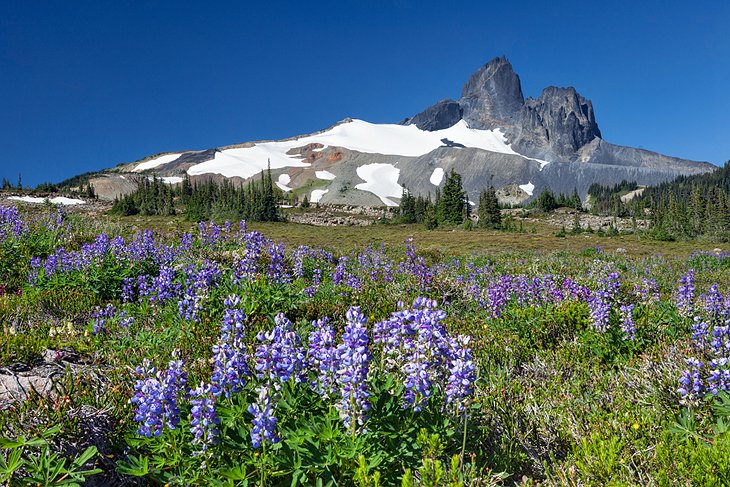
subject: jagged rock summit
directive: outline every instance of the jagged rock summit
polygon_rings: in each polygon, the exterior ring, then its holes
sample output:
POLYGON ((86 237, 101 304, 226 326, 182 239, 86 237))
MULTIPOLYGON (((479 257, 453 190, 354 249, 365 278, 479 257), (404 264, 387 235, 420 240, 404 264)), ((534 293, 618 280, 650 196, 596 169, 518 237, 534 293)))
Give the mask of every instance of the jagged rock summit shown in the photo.
POLYGON ((443 100, 404 122, 415 125, 420 129, 432 131, 445 129, 463 120, 473 129, 502 129, 513 147, 520 153, 530 157, 565 162, 577 160, 580 149, 601 135, 595 117, 591 101, 578 94, 574 87, 562 88, 552 86, 545 88, 537 99, 524 98, 519 77, 506 57, 494 58, 471 75, 463 88, 459 101, 443 100))
POLYGON ((507 204, 528 200, 547 187, 556 192, 571 193, 575 188, 583 197, 592 183, 615 184, 625 179, 643 185, 657 184, 681 175, 712 171, 717 168, 709 163, 684 160, 644 150, 614 145, 603 140, 591 102, 572 88, 546 87, 537 98, 525 98, 519 77, 505 56, 495 58, 476 70, 467 81, 458 100, 444 99, 398 124, 373 124, 360 120, 348 118, 322 131, 278 141, 258 141, 202 150, 163 153, 104 171, 92 183, 101 197, 113 198, 134 188, 134 182, 156 175, 171 184, 179 184, 186 176, 194 180, 216 178, 244 182, 254 178, 270 164, 277 187, 300 200, 307 196, 311 202, 365 206, 396 205, 405 187, 413 194, 433 195, 444 179, 444 173, 453 169, 461 174, 465 190, 472 201, 477 201, 479 192, 491 183, 507 204))

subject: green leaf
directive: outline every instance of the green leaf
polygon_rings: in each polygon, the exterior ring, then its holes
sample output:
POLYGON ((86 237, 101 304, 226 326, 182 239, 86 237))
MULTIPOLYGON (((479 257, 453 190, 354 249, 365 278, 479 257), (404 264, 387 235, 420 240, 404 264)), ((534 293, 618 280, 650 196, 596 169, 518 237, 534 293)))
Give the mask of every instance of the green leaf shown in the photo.
POLYGON ((5 449, 11 449, 20 447, 26 445, 26 440, 22 437, 20 437, 16 440, 12 440, 5 438, 0 438, 0 448, 5 449))
POLYGON ((248 474, 244 466, 240 465, 232 468, 224 469, 219 470, 219 474, 228 479, 233 480, 243 480, 247 478, 248 474))
POLYGON ((80 455, 73 461, 70 467, 73 470, 83 466, 85 464, 92 458, 97 454, 97 450, 96 446, 90 446, 80 455))
POLYGON ((147 475, 149 472, 149 459, 145 457, 138 458, 134 456, 130 456, 128 462, 121 461, 117 462, 117 472, 126 475, 141 477, 147 475))

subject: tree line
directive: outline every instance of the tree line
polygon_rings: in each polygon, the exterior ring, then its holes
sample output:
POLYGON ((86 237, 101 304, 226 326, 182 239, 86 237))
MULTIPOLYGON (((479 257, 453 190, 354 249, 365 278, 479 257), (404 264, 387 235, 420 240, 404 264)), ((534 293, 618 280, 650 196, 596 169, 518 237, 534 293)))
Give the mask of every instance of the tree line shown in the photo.
MULTIPOLYGON (((437 188, 435 194, 435 199, 431 201, 431 194, 425 197, 421 195, 413 196, 405 187, 402 195, 395 220, 398 223, 422 223, 428 229, 432 229, 442 225, 458 225, 471 222, 472 206, 463 187, 461 175, 452 169, 447 175, 442 190, 437 188)), ((501 212, 495 189, 490 185, 481 192, 477 209, 478 225, 484 227, 493 227, 498 228, 501 224, 501 212)))
POLYGON ((601 215, 623 217, 639 217, 648 214, 650 219, 650 235, 661 240, 688 239, 700 237, 708 237, 715 240, 730 241, 730 160, 724 166, 710 173, 687 176, 680 176, 671 181, 644 188, 643 192, 626 202, 621 201, 621 196, 638 188, 636 182, 624 182, 612 186, 592 185, 588 192, 591 197, 591 212, 601 215))
POLYGON ((265 221, 282 221, 283 217, 276 202, 281 198, 280 190, 273 187, 270 169, 262 172, 260 180, 238 185, 226 179, 220 182, 211 179, 192 182, 186 174, 180 184, 174 187, 155 177, 140 182, 136 192, 115 198, 111 213, 126 216, 138 214, 145 215, 175 215, 180 210, 188 220, 195 221, 214 219, 265 221))

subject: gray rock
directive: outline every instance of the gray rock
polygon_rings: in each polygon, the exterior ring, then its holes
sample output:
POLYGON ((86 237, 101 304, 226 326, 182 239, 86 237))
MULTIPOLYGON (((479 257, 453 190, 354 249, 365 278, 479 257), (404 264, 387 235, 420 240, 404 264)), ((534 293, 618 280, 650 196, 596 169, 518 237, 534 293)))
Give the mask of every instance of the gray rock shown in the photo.
POLYGON ((473 128, 484 129, 503 128, 517 121, 524 102, 524 98, 519 77, 514 71, 510 62, 504 56, 495 58, 479 69, 472 75, 462 89, 462 93, 459 103, 463 111, 463 119, 473 128))
POLYGON ((521 109, 520 120, 513 146, 517 152, 529 156, 548 160, 567 161, 574 161, 578 150, 595 139, 602 137, 595 118, 591 101, 578 94, 573 87, 563 88, 549 87, 544 89, 539 98, 527 100, 521 109))
POLYGON ((407 119, 401 124, 408 125, 416 125, 420 130, 432 131, 441 130, 452 126, 461 120, 462 116, 462 109, 458 102, 449 99, 441 101, 409 119, 407 119))

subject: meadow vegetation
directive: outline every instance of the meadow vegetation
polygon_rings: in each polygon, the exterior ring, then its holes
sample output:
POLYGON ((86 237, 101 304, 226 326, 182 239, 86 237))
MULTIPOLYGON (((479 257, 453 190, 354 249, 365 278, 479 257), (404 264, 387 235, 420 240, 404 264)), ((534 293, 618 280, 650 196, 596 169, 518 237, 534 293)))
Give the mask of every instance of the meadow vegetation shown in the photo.
POLYGON ((625 234, 614 238, 580 235, 559 238, 538 223, 519 233, 443 226, 427 232, 422 225, 318 228, 287 223, 192 223, 173 216, 87 217, 58 210, 25 213, 0 208, 0 433, 0 484, 181 485, 401 485, 405 486, 544 485, 720 485, 730 483, 730 295, 730 253, 715 250, 712 242, 655 242, 625 234), (53 365, 52 388, 26 388, 20 401, 1 389, 53 365))

